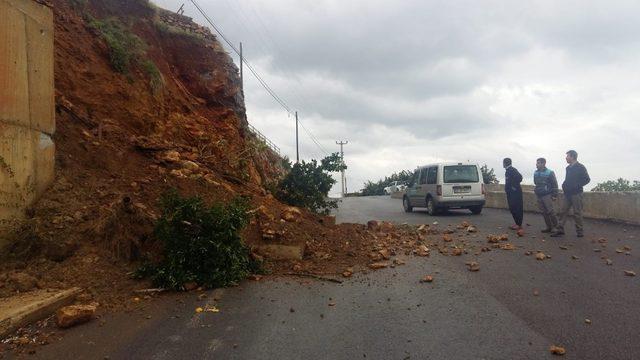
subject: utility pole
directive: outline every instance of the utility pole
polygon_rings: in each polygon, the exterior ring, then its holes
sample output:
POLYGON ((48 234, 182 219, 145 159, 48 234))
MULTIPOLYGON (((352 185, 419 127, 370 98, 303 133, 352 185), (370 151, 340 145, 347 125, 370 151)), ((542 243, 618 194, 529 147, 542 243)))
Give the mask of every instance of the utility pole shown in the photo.
MULTIPOLYGON (((345 169, 341 170, 341 189, 342 197, 344 197, 345 196, 346 188, 345 171, 343 170, 345 169)), ((340 140, 342 141, 336 141, 336 144, 340 145, 340 150, 342 165, 344 165, 345 164, 344 159, 344 155, 343 146, 349 143, 347 142, 349 141, 344 141, 340 140)))
POLYGON ((241 87, 241 91, 244 97, 243 86, 244 88, 243 77, 243 46, 241 41, 239 45, 240 59, 240 73, 241 87))
POLYGON ((299 124, 298 117, 298 113, 296 110, 295 114, 296 124, 296 163, 299 163, 299 137, 298 122, 299 124))

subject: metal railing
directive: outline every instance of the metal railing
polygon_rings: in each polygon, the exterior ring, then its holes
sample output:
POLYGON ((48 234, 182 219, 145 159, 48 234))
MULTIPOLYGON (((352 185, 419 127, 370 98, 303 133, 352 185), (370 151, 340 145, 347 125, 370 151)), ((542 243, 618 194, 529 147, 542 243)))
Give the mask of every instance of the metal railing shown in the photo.
POLYGON ((249 131, 261 141, 263 142, 271 149, 279 155, 281 155, 280 148, 274 143, 253 126, 249 123, 248 126, 249 131))

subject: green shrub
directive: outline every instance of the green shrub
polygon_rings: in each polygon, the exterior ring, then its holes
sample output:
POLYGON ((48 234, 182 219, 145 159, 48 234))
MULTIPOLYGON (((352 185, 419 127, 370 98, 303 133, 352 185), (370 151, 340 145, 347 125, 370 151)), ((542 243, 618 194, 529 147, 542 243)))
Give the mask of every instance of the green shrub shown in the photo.
POLYGON ((207 206, 200 197, 183 198, 175 191, 170 191, 162 197, 161 202, 163 209, 162 215, 156 224, 155 235, 163 244, 163 259, 159 264, 142 266, 138 273, 142 276, 150 276, 156 286, 180 290, 186 282, 194 282, 205 287, 224 287, 238 282, 246 277, 250 272, 258 270, 258 265, 250 259, 250 250, 242 243, 239 233, 247 223, 249 218, 247 214, 248 204, 245 198, 238 198, 225 205, 207 206))
POLYGON ((164 80, 160 71, 157 66, 152 60, 146 59, 141 64, 142 68, 149 78, 150 80, 150 85, 154 93, 157 93, 164 85, 164 80))
POLYGON ((337 202, 333 200, 328 200, 328 194, 336 180, 331 177, 330 172, 338 172, 346 168, 337 152, 323 159, 319 165, 315 159, 308 163, 304 161, 294 164, 289 172, 280 183, 275 196, 280 200, 292 206, 303 207, 307 208, 317 213, 327 213, 333 208, 337 208, 337 202))
POLYGON ((118 72, 123 74, 127 74, 133 61, 138 61, 140 57, 144 54, 146 46, 140 38, 128 30, 127 27, 118 20, 114 18, 110 18, 102 20, 91 19, 90 26, 98 30, 105 41, 109 49, 110 61, 113 68, 118 72))

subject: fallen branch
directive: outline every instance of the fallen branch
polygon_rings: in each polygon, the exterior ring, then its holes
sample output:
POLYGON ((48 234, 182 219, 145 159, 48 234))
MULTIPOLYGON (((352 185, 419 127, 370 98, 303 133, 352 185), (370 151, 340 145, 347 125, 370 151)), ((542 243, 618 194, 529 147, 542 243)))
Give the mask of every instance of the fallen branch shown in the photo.
POLYGON ((166 291, 168 289, 162 288, 149 288, 151 289, 147 289, 135 290, 134 293, 142 294, 157 293, 166 291))
POLYGON ((319 280, 331 282, 341 284, 344 282, 342 281, 337 279, 309 273, 295 273, 291 272, 289 273, 285 273, 284 275, 296 276, 303 277, 308 277, 313 278, 319 280))

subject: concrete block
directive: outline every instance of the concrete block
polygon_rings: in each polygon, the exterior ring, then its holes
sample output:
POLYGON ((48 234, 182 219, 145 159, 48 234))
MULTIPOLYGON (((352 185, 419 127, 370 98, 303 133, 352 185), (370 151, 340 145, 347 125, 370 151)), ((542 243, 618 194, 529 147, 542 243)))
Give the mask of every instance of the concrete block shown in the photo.
POLYGON ((52 314, 61 307, 72 303, 81 290, 78 288, 73 288, 68 290, 52 292, 45 290, 22 294, 8 299, 4 299, 0 304, 0 338, 3 338, 19 328, 44 318, 52 314))

